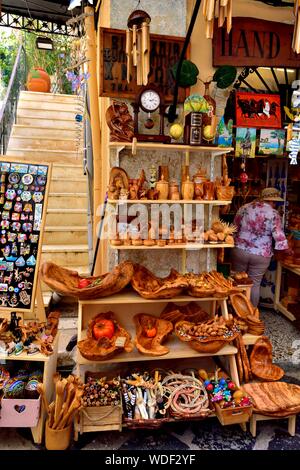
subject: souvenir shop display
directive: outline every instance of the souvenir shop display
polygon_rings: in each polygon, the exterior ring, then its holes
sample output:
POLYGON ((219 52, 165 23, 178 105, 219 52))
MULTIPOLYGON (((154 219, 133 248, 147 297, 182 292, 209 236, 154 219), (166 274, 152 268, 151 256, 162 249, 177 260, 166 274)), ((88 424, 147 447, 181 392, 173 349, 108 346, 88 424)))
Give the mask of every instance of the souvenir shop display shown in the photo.
POLYGON ((53 343, 57 333, 60 313, 58 312, 51 312, 48 316, 46 322, 28 321, 24 322, 21 318, 16 316, 16 313, 11 313, 11 321, 1 318, 0 321, 0 354, 8 358, 22 355, 23 359, 25 354, 31 356, 41 353, 43 355, 48 356, 53 353, 53 343))
POLYGON ((167 340, 168 335, 173 331, 173 325, 171 321, 142 313, 135 315, 134 320, 136 328, 136 336, 134 343, 140 353, 152 356, 162 356, 169 353, 169 348, 161 344, 167 340))
POLYGON ((77 346, 82 356, 87 359, 93 361, 99 361, 107 359, 114 355, 124 351, 128 353, 133 350, 133 344, 131 341, 131 336, 119 323, 114 317, 113 312, 108 312, 104 313, 100 313, 91 320, 88 325, 86 338, 78 342, 77 346))
POLYGON ((43 263, 40 269, 41 276, 43 280, 52 290, 65 295, 75 297, 79 299, 94 299, 109 296, 119 292, 129 284, 133 274, 133 264, 129 261, 118 264, 110 273, 104 274, 100 276, 91 276, 87 278, 81 276, 75 271, 69 270, 50 262, 43 263))
POLYGON ((19 163, 2 161, 0 165, 1 173, 0 208, 1 215, 0 262, 0 301, 1 309, 8 311, 32 311, 34 307, 35 294, 37 286, 37 278, 48 195, 48 190, 51 173, 50 166, 27 163, 19 163))
MULTIPOLYGON (((187 200, 210 201, 218 200, 223 201, 231 201, 234 194, 234 187, 230 186, 231 180, 226 172, 227 166, 224 167, 224 177, 216 177, 215 181, 210 181, 204 170, 200 166, 198 170, 191 178, 189 174, 189 166, 184 166, 181 181, 169 179, 169 174, 168 167, 160 174, 158 179, 153 181, 153 169, 152 167, 148 182, 144 170, 141 170, 138 178, 130 178, 124 169, 117 167, 111 169, 107 194, 109 201, 126 200, 129 202, 132 200, 187 200)), ((227 164, 225 157, 223 160, 223 166, 227 164)))

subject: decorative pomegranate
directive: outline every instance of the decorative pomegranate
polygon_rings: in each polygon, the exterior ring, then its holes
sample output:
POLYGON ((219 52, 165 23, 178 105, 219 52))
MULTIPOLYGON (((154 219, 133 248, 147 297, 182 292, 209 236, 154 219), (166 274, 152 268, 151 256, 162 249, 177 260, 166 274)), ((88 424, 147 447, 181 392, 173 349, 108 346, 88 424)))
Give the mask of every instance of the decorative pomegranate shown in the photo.
POLYGON ((28 74, 26 86, 28 91, 40 92, 44 92, 49 93, 51 88, 51 81, 49 76, 47 72, 42 68, 37 67, 32 70, 28 74))

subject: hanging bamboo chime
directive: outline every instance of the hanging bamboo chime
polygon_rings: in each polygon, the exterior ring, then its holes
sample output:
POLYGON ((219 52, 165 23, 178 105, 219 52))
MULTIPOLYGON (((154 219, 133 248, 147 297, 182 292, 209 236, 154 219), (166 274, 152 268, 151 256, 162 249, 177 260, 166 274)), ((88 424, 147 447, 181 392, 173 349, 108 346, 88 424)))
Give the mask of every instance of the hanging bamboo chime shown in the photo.
POLYGON ((300 17, 299 4, 299 0, 295 0, 294 5, 294 12, 295 20, 293 37, 292 44, 292 48, 298 55, 300 52, 300 17))
POLYGON ((211 39, 213 38, 214 23, 214 19, 218 17, 218 27, 222 27, 226 19, 226 29, 228 34, 230 33, 232 25, 232 12, 233 0, 203 0, 203 13, 206 24, 206 38, 211 39))
POLYGON ((137 85, 148 85, 148 77, 150 70, 150 27, 151 17, 145 11, 139 10, 135 10, 130 15, 127 22, 128 28, 126 32, 126 45, 127 67, 127 82, 129 83, 132 78, 133 67, 136 67, 137 85))

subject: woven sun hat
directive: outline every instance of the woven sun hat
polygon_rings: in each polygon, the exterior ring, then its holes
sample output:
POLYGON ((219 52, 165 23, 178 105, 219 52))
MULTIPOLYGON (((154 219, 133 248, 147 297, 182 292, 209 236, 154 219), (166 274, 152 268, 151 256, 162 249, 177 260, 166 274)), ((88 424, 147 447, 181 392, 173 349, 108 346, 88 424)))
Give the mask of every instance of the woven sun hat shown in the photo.
POLYGON ((280 191, 275 188, 271 187, 270 187, 262 190, 261 195, 261 199, 267 201, 274 201, 281 202, 285 200, 280 196, 280 191))

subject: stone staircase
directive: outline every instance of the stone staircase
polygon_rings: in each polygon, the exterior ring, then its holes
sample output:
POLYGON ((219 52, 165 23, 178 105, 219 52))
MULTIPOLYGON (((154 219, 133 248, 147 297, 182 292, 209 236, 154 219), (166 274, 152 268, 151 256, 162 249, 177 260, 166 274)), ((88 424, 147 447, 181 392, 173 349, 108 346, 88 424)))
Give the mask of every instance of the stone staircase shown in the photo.
MULTIPOLYGON (((42 261, 51 261, 71 269, 77 270, 82 273, 89 273, 88 258, 87 212, 88 202, 87 179, 83 172, 82 158, 83 154, 83 134, 75 120, 75 115, 80 113, 80 98, 72 95, 63 95, 22 91, 19 99, 17 113, 17 121, 12 130, 7 152, 7 157, 12 160, 37 161, 43 163, 53 163, 42 251, 42 261)), ((47 304, 51 295, 48 286, 42 285, 45 304, 47 304)))

